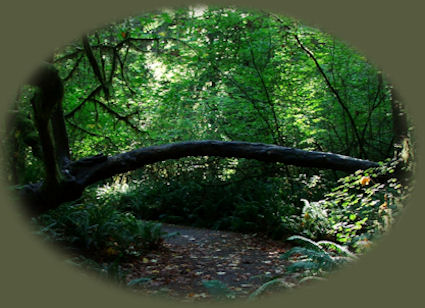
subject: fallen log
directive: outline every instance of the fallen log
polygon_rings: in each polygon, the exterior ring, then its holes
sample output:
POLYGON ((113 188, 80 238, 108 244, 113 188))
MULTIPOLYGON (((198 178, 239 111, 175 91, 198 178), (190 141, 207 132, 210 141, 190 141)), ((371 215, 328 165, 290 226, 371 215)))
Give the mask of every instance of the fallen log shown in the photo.
POLYGON ((138 169, 150 164, 171 159, 177 159, 185 157, 214 156, 226 158, 243 158, 269 162, 278 162, 290 165, 323 169, 330 169, 351 172, 361 169, 366 169, 379 166, 378 163, 337 154, 305 150, 268 144, 233 141, 232 142, 209 140, 203 141, 189 141, 141 148, 109 157, 102 154, 68 163, 63 170, 66 179, 53 189, 44 187, 41 183, 26 185, 21 192, 26 202, 30 204, 32 213, 39 214, 56 207, 64 202, 76 200, 80 197, 85 187, 118 174, 138 169))

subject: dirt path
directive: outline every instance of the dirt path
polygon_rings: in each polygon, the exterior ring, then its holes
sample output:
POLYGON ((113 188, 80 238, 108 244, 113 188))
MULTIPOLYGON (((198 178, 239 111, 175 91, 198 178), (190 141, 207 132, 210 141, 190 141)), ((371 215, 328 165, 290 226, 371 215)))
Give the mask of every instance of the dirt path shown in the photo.
POLYGON ((289 249, 289 245, 282 242, 269 240, 259 236, 173 225, 163 223, 163 230, 167 232, 179 232, 179 235, 166 239, 164 245, 164 249, 150 253, 131 263, 123 265, 130 273, 127 277, 127 281, 144 277, 151 279, 137 287, 144 292, 172 297, 179 297, 185 301, 189 301, 212 298, 217 294, 226 294, 232 298, 239 298, 248 296, 266 281, 267 277, 279 275, 284 271, 284 261, 279 259, 279 255, 289 249), (209 287, 205 287, 205 282, 209 287))

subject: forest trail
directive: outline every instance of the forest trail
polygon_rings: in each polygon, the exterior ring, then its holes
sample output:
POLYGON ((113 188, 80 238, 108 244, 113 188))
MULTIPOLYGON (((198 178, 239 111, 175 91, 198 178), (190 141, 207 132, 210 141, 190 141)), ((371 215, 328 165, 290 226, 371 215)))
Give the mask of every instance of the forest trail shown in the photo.
POLYGON ((290 245, 282 241, 274 241, 255 234, 246 234, 197 228, 167 224, 162 224, 162 230, 170 233, 178 231, 178 235, 167 238, 163 244, 163 248, 158 251, 153 251, 137 260, 124 265, 124 269, 128 271, 127 281, 144 277, 151 279, 137 287, 144 292, 171 298, 178 297, 184 301, 207 300, 221 296, 233 298, 245 298, 269 279, 283 273, 285 261, 279 259, 280 255, 289 249, 290 245))

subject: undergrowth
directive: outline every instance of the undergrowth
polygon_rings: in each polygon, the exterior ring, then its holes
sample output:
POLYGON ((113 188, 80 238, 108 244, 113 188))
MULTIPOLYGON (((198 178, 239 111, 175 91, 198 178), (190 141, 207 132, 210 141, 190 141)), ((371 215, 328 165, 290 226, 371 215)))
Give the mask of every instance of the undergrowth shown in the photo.
POLYGON ((37 234, 42 235, 46 240, 51 241, 60 242, 66 247, 70 247, 77 248, 81 251, 97 257, 135 256, 139 255, 144 251, 158 248, 162 241, 166 233, 161 231, 161 225, 154 222, 138 220, 133 214, 126 212, 122 212, 108 204, 75 203, 71 204, 65 204, 54 210, 35 219, 34 222, 38 229, 37 234))
MULTIPOLYGON (((290 263, 285 270, 286 275, 298 277, 296 282, 287 280, 287 276, 269 278, 250 298, 255 298, 271 288, 292 288, 306 281, 320 279, 343 264, 355 260, 357 254, 365 252, 391 225, 399 214, 412 186, 400 183, 392 174, 398 165, 391 163, 372 169, 357 172, 339 179, 334 188, 329 188, 329 182, 316 175, 306 176, 293 182, 293 187, 284 179, 276 177, 250 178, 218 184, 210 178, 202 180, 198 177, 203 172, 195 172, 194 178, 188 177, 188 173, 175 177, 171 175, 142 181, 139 174, 117 177, 111 182, 89 188, 78 202, 63 205, 33 220, 39 234, 49 241, 61 242, 66 247, 77 248, 82 256, 86 256, 93 261, 91 267, 108 278, 122 282, 124 275, 120 267, 121 258, 140 255, 160 246, 166 234, 162 232, 160 223, 145 220, 157 219, 161 221, 209 228, 243 232, 262 233, 276 239, 296 241, 300 244, 281 256, 290 263), (295 183, 301 187, 298 191, 295 183)), ((212 290, 221 290, 217 296, 232 297, 221 285, 206 284, 212 290)), ((132 283, 137 284, 146 282, 142 280, 132 283)), ((78 264, 90 264, 85 261, 78 264)))
POLYGON ((350 252, 346 247, 330 241, 321 240, 317 242, 302 236, 297 235, 287 238, 288 241, 296 242, 298 244, 279 257, 285 260, 290 264, 285 268, 285 274, 276 277, 272 277, 264 283, 255 291, 249 296, 248 300, 253 300, 262 295, 271 288, 292 289, 309 281, 316 280, 323 280, 327 274, 339 268, 344 264, 355 261, 357 257, 354 253, 350 252))

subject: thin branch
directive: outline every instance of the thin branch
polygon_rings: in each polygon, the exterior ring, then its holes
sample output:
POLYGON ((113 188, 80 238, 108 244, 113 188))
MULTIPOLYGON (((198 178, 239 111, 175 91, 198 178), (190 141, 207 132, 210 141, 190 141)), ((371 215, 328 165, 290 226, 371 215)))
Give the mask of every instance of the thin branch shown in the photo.
MULTIPOLYGON (((136 94, 136 91, 131 88, 131 86, 130 86, 126 76, 125 75, 125 68, 124 64, 125 60, 123 61, 118 53, 118 51, 116 55, 118 60, 118 61, 120 65, 121 77, 125 84, 128 90, 134 95, 136 94)), ((126 57, 128 52, 128 47, 126 51, 126 57)))
POLYGON ((324 79, 328 87, 334 95, 340 105, 348 116, 350 123, 358 143, 360 154, 363 157, 367 156, 366 155, 363 147, 363 143, 358 131, 354 120, 347 106, 341 98, 338 92, 332 85, 326 74, 311 51, 303 45, 297 35, 293 34, 294 37, 301 48, 313 61, 315 63, 316 67, 324 79))
POLYGON ((367 119, 361 133, 362 140, 365 141, 365 136, 368 125, 369 127, 370 120, 374 111, 375 110, 376 110, 383 101, 382 99, 378 100, 378 98, 382 90, 383 83, 382 74, 380 73, 379 72, 377 77, 378 79, 378 85, 375 97, 372 105, 368 113, 367 119))
POLYGON ((65 115, 65 118, 69 118, 73 116, 76 112, 80 110, 86 102, 91 100, 99 93, 102 88, 102 86, 98 86, 76 107, 71 111, 65 115))
POLYGON ((65 61, 69 59, 71 59, 75 58, 83 52, 84 50, 79 47, 77 47, 75 51, 58 58, 54 60, 55 63, 65 61))
POLYGON ((107 139, 110 143, 113 143, 110 137, 105 135, 100 135, 96 133, 89 131, 81 127, 69 120, 67 120, 67 123, 71 126, 78 130, 82 131, 84 133, 94 137, 103 138, 107 139))
POLYGON ((279 143, 284 141, 280 132, 280 128, 279 123, 275 109, 270 96, 269 92, 262 74, 259 69, 256 63, 254 54, 252 48, 252 46, 250 46, 250 53, 254 68, 257 74, 260 79, 263 89, 265 93, 267 102, 271 110, 272 114, 275 124, 275 130, 273 130, 277 133, 278 137, 279 143))
POLYGON ((75 72, 77 69, 83 58, 82 54, 77 60, 73 67, 66 77, 62 80, 65 82, 69 80, 75 72))
POLYGON ((129 121, 129 119, 134 113, 127 115, 124 116, 115 111, 104 103, 96 99, 93 99, 91 100, 100 106, 107 112, 111 114, 119 120, 120 120, 124 122, 134 130, 138 133, 142 133, 147 134, 149 133, 146 131, 141 130, 135 125, 129 121))

